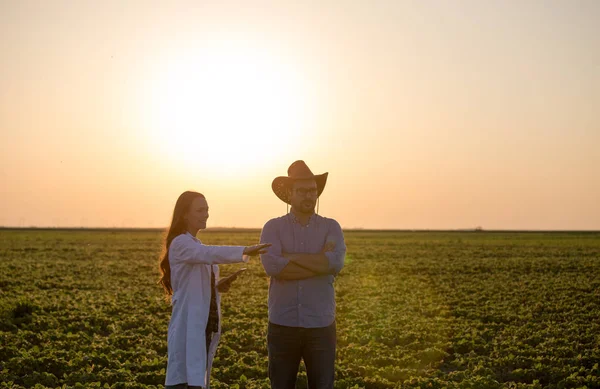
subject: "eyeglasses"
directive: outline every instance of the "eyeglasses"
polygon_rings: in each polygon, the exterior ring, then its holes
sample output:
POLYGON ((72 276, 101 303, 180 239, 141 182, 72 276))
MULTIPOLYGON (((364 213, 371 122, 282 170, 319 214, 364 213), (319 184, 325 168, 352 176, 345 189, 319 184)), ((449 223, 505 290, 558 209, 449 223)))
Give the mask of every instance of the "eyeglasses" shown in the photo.
POLYGON ((294 190, 297 192, 295 193, 301 196, 305 197, 308 195, 313 196, 317 196, 318 192, 317 188, 298 188, 294 190))

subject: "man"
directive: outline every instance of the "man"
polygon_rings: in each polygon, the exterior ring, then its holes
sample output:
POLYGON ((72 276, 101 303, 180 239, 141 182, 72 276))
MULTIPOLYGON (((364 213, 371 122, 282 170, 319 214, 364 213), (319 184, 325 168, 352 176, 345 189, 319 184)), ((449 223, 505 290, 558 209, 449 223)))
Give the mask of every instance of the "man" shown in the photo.
POLYGON ((342 231, 337 221, 315 214, 315 205, 325 186, 329 174, 314 175, 303 161, 296 161, 288 168, 288 175, 275 178, 271 186, 278 198, 291 206, 291 212, 281 217, 269 220, 262 229, 261 242, 273 243, 267 252, 261 256, 262 265, 270 278, 268 305, 269 309, 269 321, 267 338, 269 361, 269 376, 272 389, 294 389, 300 362, 303 358, 307 372, 309 389, 333 389, 336 345, 334 278, 343 268, 346 248, 342 231))

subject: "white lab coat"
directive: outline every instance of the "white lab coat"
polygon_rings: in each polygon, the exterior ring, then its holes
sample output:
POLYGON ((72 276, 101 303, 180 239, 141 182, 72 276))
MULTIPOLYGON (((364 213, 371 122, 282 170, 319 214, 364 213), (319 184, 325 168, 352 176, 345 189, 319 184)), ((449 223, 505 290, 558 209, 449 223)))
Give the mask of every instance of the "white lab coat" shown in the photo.
POLYGON ((185 233, 174 238, 169 249, 169 259, 171 271, 171 284, 173 288, 172 305, 172 314, 168 330, 168 360, 165 386, 186 383, 191 386, 203 386, 209 389, 210 379, 210 372, 220 336, 221 322, 220 295, 216 294, 219 318, 219 332, 213 334, 207 353, 205 331, 209 315, 211 292, 211 265, 215 274, 215 280, 218 281, 219 271, 217 264, 233 263, 247 261, 247 257, 243 255, 244 246, 210 246, 204 245, 189 233, 185 233))

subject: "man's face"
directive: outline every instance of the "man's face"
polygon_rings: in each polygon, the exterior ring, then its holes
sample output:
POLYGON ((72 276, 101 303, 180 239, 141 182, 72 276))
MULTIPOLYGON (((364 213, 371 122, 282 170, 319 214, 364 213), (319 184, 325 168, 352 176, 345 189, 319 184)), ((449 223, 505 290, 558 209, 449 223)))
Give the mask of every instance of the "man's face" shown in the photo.
POLYGON ((290 201, 293 209, 298 212, 308 214, 314 213, 316 202, 318 195, 317 185, 315 180, 302 180, 298 181, 295 181, 291 190, 290 201))

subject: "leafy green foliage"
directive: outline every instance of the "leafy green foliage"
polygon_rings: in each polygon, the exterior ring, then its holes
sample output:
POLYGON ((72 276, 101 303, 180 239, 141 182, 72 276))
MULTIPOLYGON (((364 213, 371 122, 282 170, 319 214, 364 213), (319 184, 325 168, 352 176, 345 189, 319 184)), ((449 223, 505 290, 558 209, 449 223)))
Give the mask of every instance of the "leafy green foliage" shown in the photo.
MULTIPOLYGON (((348 262, 336 281, 338 342, 335 388, 600 388, 600 235, 591 233, 400 233, 396 232, 347 232, 348 262)), ((171 310, 157 284, 161 234, 154 232, 16 231, 0 230, 0 388, 45 387, 160 388, 164 382, 167 350, 166 335, 171 310)), ((266 336, 268 279, 256 259, 248 265, 226 265, 220 268, 224 276, 244 266, 249 268, 223 297, 223 334, 213 369, 213 388, 268 388, 266 336)), ((260 233, 251 232, 204 232, 201 239, 208 244, 255 244, 260 233)), ((306 372, 301 368, 298 387, 306 388, 306 372)))

